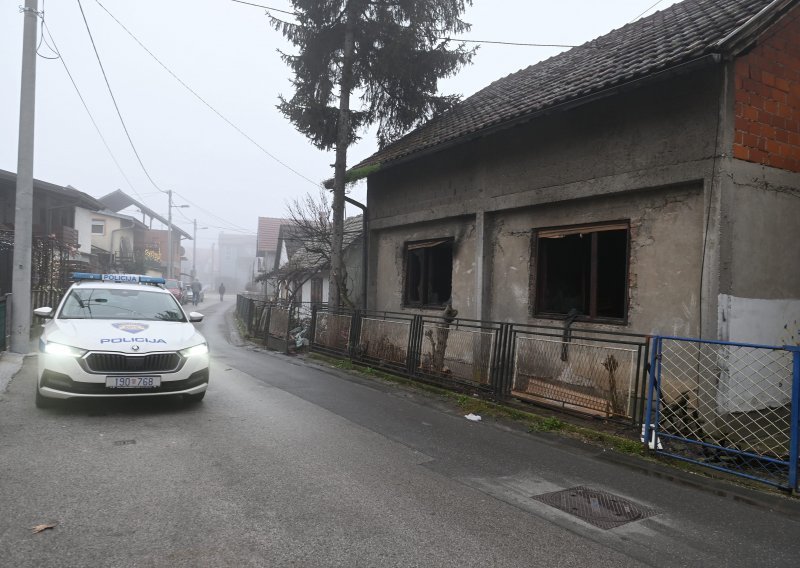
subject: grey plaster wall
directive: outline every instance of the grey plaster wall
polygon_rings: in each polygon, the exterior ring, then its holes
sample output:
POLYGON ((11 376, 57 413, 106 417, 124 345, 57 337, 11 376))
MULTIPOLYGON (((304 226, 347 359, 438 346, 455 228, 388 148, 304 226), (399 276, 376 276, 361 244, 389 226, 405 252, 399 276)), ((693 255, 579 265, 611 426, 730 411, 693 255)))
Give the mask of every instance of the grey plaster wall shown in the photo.
POLYGON ((733 160, 730 166, 732 173, 723 187, 723 248, 720 293, 745 298, 770 299, 800 299, 800 175, 754 164, 733 160))
POLYGON ((371 227, 376 229, 475 212, 479 210, 492 211, 608 193, 680 183, 705 178, 709 172, 709 160, 713 155, 717 116, 719 76, 706 73, 677 78, 671 87, 653 86, 564 112, 556 113, 460 146, 373 174, 368 179, 368 197, 371 227))
POLYGON ((503 321, 543 320, 528 317, 531 306, 530 289, 532 229, 584 223, 629 220, 631 225, 628 327, 624 330, 642 333, 658 332, 673 335, 695 335, 698 330, 700 275, 703 227, 703 209, 702 184, 682 186, 522 209, 498 214, 493 224, 491 260, 491 319, 503 321))
POLYGON ((704 200, 711 177, 718 116, 720 74, 708 71, 674 79, 666 89, 664 85, 647 87, 564 112, 558 113, 371 175, 368 184, 371 237, 369 307, 384 310, 402 309, 403 246, 406 241, 447 236, 456 237, 453 273, 453 303, 463 317, 479 317, 475 307, 475 214, 485 211, 486 291, 484 318, 508 321, 542 321, 529 317, 531 229, 541 227, 630 219, 632 228, 629 331, 697 335, 704 219, 704 200))
POLYGON ((400 311, 405 309, 403 305, 405 250, 405 242, 446 237, 453 237, 453 264, 452 297, 454 307, 460 310, 460 317, 472 317, 469 310, 474 310, 474 279, 472 275, 474 269, 475 251, 474 218, 457 218, 438 222, 420 224, 410 227, 403 227, 373 232, 370 248, 371 257, 376 268, 374 273, 378 278, 371 278, 372 292, 374 300, 369 307, 381 310, 400 311))

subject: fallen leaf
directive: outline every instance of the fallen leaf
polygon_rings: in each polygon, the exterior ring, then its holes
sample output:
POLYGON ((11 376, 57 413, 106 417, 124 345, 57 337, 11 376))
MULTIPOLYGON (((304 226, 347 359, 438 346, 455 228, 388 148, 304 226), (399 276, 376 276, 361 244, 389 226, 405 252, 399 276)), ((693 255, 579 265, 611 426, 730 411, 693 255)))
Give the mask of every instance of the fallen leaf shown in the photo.
POLYGON ((57 524, 58 523, 53 523, 51 524, 40 524, 33 527, 32 526, 32 530, 34 534, 39 533, 48 529, 53 529, 57 524))

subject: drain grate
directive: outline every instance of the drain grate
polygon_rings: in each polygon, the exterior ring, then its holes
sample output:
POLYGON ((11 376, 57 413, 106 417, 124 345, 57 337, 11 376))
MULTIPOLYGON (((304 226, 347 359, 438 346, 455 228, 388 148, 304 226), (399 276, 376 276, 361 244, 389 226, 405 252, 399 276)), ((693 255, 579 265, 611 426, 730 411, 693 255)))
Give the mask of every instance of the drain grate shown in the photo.
POLYGON ((570 489, 534 496, 532 498, 577 517, 593 525, 605 530, 614 528, 658 514, 657 510, 639 505, 621 497, 599 490, 579 486, 570 489))

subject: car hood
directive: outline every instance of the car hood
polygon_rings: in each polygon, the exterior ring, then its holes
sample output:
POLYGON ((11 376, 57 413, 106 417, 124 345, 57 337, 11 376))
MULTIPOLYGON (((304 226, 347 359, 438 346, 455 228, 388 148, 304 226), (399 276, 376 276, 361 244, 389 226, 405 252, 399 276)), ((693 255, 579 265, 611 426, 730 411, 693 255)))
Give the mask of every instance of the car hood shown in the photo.
POLYGON ((122 320, 53 319, 46 325, 43 339, 83 349, 92 350, 115 351, 144 353, 162 351, 175 351, 196 345, 205 341, 190 322, 178 322, 122 320))

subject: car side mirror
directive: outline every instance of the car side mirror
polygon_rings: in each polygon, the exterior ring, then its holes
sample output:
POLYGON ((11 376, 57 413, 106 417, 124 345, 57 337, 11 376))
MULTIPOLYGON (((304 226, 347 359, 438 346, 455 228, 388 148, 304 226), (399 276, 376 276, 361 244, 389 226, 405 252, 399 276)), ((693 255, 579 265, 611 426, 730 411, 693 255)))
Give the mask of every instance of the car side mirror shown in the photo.
POLYGON ((49 319, 53 317, 53 308, 49 307, 41 307, 35 309, 33 313, 37 316, 42 318, 49 319))
POLYGON ((200 322, 202 322, 204 315, 200 313, 196 312, 190 312, 189 317, 189 321, 193 323, 200 322))

